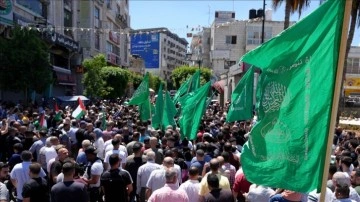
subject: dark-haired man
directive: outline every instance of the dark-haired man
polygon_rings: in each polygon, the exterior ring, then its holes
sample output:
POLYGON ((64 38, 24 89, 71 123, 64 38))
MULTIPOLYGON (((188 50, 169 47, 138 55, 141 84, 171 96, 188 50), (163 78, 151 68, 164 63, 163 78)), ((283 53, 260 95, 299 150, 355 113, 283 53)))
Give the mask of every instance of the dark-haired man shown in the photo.
POLYGON ((4 185, 4 182, 6 179, 8 175, 9 171, 9 165, 2 162, 0 162, 0 202, 8 202, 9 200, 9 192, 7 187, 5 183, 4 185))
POLYGON ((125 202, 129 201, 129 196, 133 189, 132 183, 133 183, 132 179, 130 175, 126 170, 122 170, 120 167, 121 161, 118 154, 111 154, 109 158, 109 160, 110 170, 103 173, 101 177, 101 182, 102 188, 105 194, 105 201, 108 202, 112 202, 119 201, 119 198, 120 200, 125 202))
POLYGON ((355 189, 358 194, 360 194, 360 169, 356 168, 358 169, 354 169, 351 173, 350 179, 352 187, 355 189))
POLYGON ((75 171, 75 165, 73 162, 69 161, 65 163, 64 163, 62 167, 62 172, 64 176, 63 182, 60 182, 54 185, 51 190, 51 202, 88 202, 89 198, 87 193, 87 189, 86 185, 78 182, 75 182, 73 178, 75 171))
POLYGON ((23 199, 23 202, 49 202, 50 200, 49 195, 49 191, 48 187, 47 182, 44 178, 40 177, 39 175, 41 171, 41 165, 38 163, 32 163, 29 167, 29 175, 31 179, 25 183, 24 183, 22 195, 23 199))
MULTIPOLYGON (((17 196, 17 200, 18 202, 22 202, 23 198, 22 195, 23 187, 24 183, 30 180, 29 171, 29 167, 31 163, 32 158, 32 154, 30 151, 26 150, 21 153, 21 158, 24 162, 15 165, 10 174, 11 181, 14 186, 15 188, 16 186, 17 196)), ((40 177, 45 177, 46 175, 43 169, 42 168, 39 174, 40 177)))
POLYGON ((199 194, 198 194, 200 189, 199 176, 199 170, 197 167, 193 166, 189 168, 189 180, 180 185, 180 189, 184 190, 186 192, 189 199, 189 201, 199 201, 199 194))
POLYGON ((204 196, 206 202, 222 202, 224 201, 229 202, 233 202, 234 200, 231 190, 223 189, 222 190, 219 186, 219 180, 217 175, 215 174, 209 174, 206 179, 207 181, 208 186, 210 190, 211 191, 204 196))

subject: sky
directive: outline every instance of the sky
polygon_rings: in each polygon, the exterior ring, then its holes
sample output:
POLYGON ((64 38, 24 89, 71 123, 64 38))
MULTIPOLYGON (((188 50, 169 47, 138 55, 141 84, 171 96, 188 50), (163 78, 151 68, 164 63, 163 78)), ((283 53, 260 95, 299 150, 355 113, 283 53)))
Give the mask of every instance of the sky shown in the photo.
MULTIPOLYGON (((130 12, 131 28, 136 29, 164 27, 168 28, 171 32, 175 33, 180 37, 185 38, 190 42, 191 38, 186 38, 186 33, 197 33, 196 28, 201 27, 209 27, 214 20, 215 11, 235 11, 235 18, 238 20, 244 20, 248 19, 250 9, 259 9, 263 7, 263 0, 163 0, 159 1, 151 0, 130 0, 129 11, 130 12), (194 31, 190 30, 194 27, 194 31)), ((271 0, 266 0, 266 9, 272 9, 272 19, 275 21, 284 21, 284 5, 275 10, 273 9, 271 0)), ((320 4, 318 0, 312 0, 310 6, 304 9, 300 18, 298 13, 293 14, 290 19, 293 21, 297 21, 306 16, 318 7, 320 4)), ((358 29, 354 36, 353 43, 352 45, 360 46, 360 32, 358 29)))

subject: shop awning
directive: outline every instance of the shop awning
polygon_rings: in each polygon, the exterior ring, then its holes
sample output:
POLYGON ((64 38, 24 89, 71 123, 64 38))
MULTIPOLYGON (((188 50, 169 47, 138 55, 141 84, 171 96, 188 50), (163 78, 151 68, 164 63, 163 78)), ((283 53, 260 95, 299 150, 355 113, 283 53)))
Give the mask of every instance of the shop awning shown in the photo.
POLYGON ((79 96, 59 96, 56 98, 64 102, 73 102, 78 100, 79 97, 82 101, 86 101, 90 100, 86 97, 81 95, 79 96))

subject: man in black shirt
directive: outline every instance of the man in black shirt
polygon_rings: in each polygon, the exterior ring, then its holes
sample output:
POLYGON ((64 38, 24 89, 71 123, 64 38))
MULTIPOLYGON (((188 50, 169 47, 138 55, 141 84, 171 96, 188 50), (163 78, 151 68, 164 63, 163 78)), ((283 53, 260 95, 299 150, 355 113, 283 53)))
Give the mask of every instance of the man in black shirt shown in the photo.
POLYGON ((125 170, 129 171, 130 174, 132 179, 133 179, 133 190, 135 191, 130 194, 130 198, 132 199, 135 197, 136 187, 137 174, 139 167, 146 163, 146 159, 142 157, 142 150, 141 152, 142 144, 138 142, 133 145, 133 155, 130 155, 127 159, 125 167, 125 170))
POLYGON ((62 171, 64 175, 64 179, 63 182, 60 182, 54 185, 51 190, 51 202, 88 202, 89 198, 87 193, 87 189, 86 185, 79 182, 75 182, 73 178, 75 171, 75 164, 70 161, 67 161, 62 167, 62 171))
POLYGON ((38 163, 32 163, 29 167, 29 174, 31 178, 30 180, 26 182, 23 186, 23 193, 22 191, 23 202, 48 202, 50 201, 48 188, 47 183, 47 181, 39 176, 41 169, 41 165, 38 163))
POLYGON ((120 168, 120 164, 121 162, 119 157, 118 154, 112 154, 109 158, 109 163, 111 167, 112 168, 108 171, 104 172, 101 177, 101 182, 102 188, 105 194, 105 201, 108 202, 116 202, 120 200, 126 202, 130 201, 129 200, 129 196, 133 189, 132 183, 133 183, 132 179, 130 175, 127 171, 120 168))

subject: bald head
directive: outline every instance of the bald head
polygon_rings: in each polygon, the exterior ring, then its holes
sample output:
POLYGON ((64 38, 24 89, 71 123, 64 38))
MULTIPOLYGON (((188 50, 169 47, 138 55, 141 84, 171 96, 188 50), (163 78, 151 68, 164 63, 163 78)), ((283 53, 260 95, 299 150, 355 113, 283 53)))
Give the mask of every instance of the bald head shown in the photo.
POLYGON ((212 160, 211 158, 210 164, 210 168, 212 172, 217 172, 220 166, 219 161, 219 160, 215 158, 213 158, 212 160))
POLYGON ((174 166, 174 162, 173 158, 169 157, 165 157, 163 161, 163 166, 164 166, 168 168, 169 168, 174 166))
POLYGON ((147 160, 150 161, 154 161, 155 159, 155 152, 151 151, 148 151, 146 154, 147 160))

